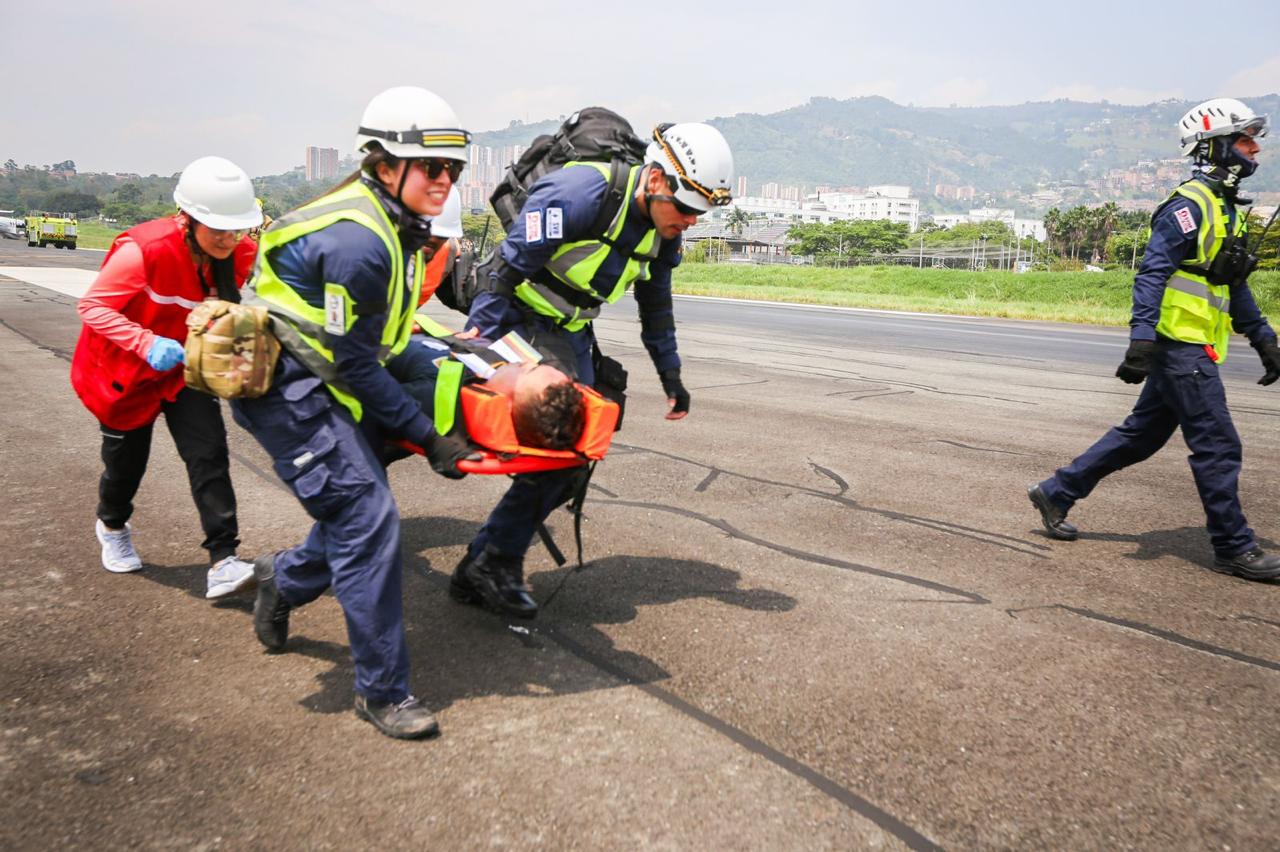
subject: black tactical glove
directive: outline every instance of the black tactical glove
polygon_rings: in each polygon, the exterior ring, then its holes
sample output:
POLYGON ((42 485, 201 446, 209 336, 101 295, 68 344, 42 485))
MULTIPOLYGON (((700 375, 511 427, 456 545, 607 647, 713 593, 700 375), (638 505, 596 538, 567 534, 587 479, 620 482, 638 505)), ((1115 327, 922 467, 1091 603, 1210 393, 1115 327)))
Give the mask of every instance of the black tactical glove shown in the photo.
POLYGON ((1156 349, 1156 341, 1142 340, 1131 340, 1123 362, 1118 368, 1115 375, 1127 383, 1138 384, 1144 381, 1150 372, 1156 349))
POLYGON ((1270 337, 1256 343, 1252 344, 1258 353, 1265 371, 1264 376, 1258 380, 1258 384, 1265 386, 1269 385, 1280 379, 1280 348, 1275 337, 1270 337))
POLYGON ((674 420, 683 418, 689 411, 691 398, 680 378, 681 371, 678 367, 663 371, 659 374, 663 389, 668 399, 669 409, 666 419, 674 420))
POLYGON ((462 479, 466 474, 458 469, 457 465, 461 460, 480 461, 482 456, 472 448, 465 439, 449 436, 441 436, 432 429, 420 444, 425 451, 432 469, 446 478, 455 479, 462 479))

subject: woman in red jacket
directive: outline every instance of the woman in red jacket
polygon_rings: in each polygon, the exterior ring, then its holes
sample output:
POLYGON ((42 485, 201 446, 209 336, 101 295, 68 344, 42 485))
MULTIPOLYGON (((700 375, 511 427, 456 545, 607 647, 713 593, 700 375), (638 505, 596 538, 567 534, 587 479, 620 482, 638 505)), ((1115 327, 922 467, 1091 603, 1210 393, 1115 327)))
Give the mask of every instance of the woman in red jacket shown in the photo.
POLYGON ((239 289, 251 271, 257 245, 245 234, 263 221, 248 174, 224 158, 203 157, 185 168, 174 192, 179 214, 139 224, 116 238, 95 281, 77 307, 84 326, 72 360, 71 381, 82 401, 101 423, 103 471, 99 486, 96 534, 102 546, 102 567, 117 574, 140 570, 143 565, 131 541, 132 502, 147 466, 154 423, 161 412, 186 468, 211 560, 206 596, 213 600, 248 587, 253 583, 252 564, 235 557, 239 542, 235 498, 230 478, 226 431, 217 399, 185 387, 182 368, 188 312, 207 297, 239 302, 239 289))

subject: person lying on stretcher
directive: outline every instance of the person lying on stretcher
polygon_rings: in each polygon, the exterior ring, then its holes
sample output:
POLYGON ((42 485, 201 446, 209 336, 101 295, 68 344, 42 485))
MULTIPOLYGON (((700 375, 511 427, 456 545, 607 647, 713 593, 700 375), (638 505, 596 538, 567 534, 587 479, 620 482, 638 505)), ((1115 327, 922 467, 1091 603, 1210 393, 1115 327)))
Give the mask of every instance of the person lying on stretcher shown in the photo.
POLYGON ((517 442, 524 447, 554 450, 573 450, 583 432, 585 408, 583 393, 564 372, 549 364, 530 361, 514 364, 508 363, 499 367, 482 385, 486 391, 504 396, 511 406, 511 420, 517 442))
MULTIPOLYGON (((617 405, 600 397, 593 389, 578 384, 513 333, 493 344, 465 341, 453 336, 415 338, 408 351, 393 361, 401 361, 397 377, 433 421, 439 434, 466 441, 485 450, 479 463, 472 458, 458 463, 459 470, 482 473, 534 472, 579 465, 603 457, 608 448, 618 416, 617 405)), ((392 450, 387 463, 404 456, 392 450)), ((401 449, 419 452, 417 448, 401 445, 401 449)))

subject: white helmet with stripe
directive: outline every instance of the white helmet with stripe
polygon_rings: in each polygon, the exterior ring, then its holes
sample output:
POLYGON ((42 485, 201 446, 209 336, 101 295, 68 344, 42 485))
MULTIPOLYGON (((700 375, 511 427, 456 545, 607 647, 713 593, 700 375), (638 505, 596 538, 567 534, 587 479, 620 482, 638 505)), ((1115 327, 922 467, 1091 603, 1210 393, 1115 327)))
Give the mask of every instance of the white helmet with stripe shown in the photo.
POLYGON ((1266 135, 1267 117, 1255 114, 1253 110, 1239 100, 1231 98, 1215 98, 1197 105, 1187 112, 1179 122, 1180 140, 1184 157, 1192 155, 1201 141, 1212 138, 1245 133, 1258 138, 1266 135))
POLYGON ((674 184, 672 194, 679 203, 705 214, 713 206, 724 206, 731 202, 731 186, 734 175, 734 159, 728 143, 717 129, 705 123, 658 124, 646 151, 646 161, 659 165, 674 184))
POLYGON ((385 90, 371 100, 363 113, 354 145, 360 154, 367 153, 374 143, 399 158, 443 158, 467 162, 470 133, 460 128, 457 113, 439 96, 421 87, 401 86, 385 90))

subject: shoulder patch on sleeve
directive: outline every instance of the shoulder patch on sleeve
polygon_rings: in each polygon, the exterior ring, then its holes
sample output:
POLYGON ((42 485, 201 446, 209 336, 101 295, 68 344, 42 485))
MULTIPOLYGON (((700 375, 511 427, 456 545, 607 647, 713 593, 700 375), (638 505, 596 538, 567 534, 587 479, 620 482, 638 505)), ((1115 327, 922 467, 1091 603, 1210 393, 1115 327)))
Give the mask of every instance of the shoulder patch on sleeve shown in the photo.
POLYGON ((1197 226, 1189 208, 1184 206, 1178 209, 1174 212, 1175 218, 1181 230, 1185 234, 1189 234, 1197 230, 1197 226))
POLYGON ((542 214, 542 210, 532 210, 525 213, 525 242, 531 244, 543 241, 542 214))
POLYGON ((557 240, 563 239, 564 235, 563 230, 563 212, 561 208, 557 206, 549 206, 546 210, 546 239, 557 240))

